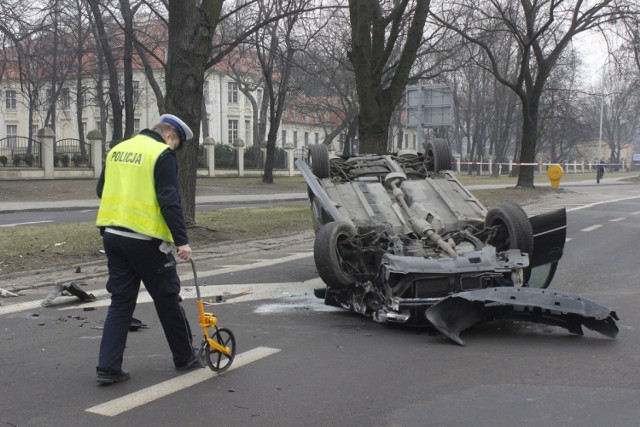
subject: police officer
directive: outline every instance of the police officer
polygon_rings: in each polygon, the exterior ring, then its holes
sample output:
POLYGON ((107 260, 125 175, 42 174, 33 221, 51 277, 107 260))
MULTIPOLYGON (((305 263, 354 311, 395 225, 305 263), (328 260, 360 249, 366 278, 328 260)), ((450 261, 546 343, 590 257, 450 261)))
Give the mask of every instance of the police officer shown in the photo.
POLYGON ((190 326, 180 302, 180 282, 172 249, 179 258, 188 261, 192 254, 188 240, 178 187, 176 150, 194 136, 191 130, 179 117, 165 113, 153 128, 141 131, 138 135, 115 146, 107 155, 105 167, 97 185, 97 193, 101 200, 96 223, 103 234, 103 242, 108 261, 109 277, 106 286, 111 295, 111 303, 105 320, 97 370, 97 381, 106 384, 127 380, 130 374, 122 369, 123 355, 141 281, 152 298, 172 354, 176 369, 183 370, 204 366, 200 357, 194 353, 190 326))

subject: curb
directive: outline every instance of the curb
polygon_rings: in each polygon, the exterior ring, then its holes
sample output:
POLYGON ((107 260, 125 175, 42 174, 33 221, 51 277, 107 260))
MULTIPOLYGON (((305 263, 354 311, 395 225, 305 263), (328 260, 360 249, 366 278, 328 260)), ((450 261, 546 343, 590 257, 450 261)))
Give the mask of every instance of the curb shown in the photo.
MULTIPOLYGON (((3 283, 2 288, 12 292, 17 292, 45 287, 67 282, 80 282, 88 280, 102 278, 106 281, 108 275, 106 255, 103 261, 93 261, 81 264, 76 264, 58 268, 54 267, 41 270, 33 270, 28 272, 18 272, 10 273, 0 279, 3 283), (79 268, 80 272, 76 273, 79 268)), ((215 244, 193 248, 195 262, 221 258, 230 254, 239 255, 277 249, 306 241, 313 238, 313 231, 309 230, 292 235, 276 235, 253 239, 238 240, 222 242, 215 244)), ((191 268, 187 262, 178 262, 178 270, 191 271, 191 268)))

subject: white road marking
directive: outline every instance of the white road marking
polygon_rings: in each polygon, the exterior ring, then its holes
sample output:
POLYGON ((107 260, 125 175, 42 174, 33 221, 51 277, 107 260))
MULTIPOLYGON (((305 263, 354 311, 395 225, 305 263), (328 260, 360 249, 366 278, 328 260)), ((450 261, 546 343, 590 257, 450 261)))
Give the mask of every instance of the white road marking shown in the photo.
POLYGON ((640 214, 640 211, 637 211, 630 214, 631 215, 636 215, 640 214))
POLYGON ((580 230, 581 231, 588 232, 593 231, 603 226, 600 224, 596 224, 591 226, 590 226, 580 230))
POLYGON ((45 221, 40 221, 24 222, 20 223, 4 224, 0 225, 0 227, 13 227, 23 225, 39 224, 44 223, 49 223, 54 222, 51 220, 43 220, 45 221))
POLYGON ((613 203, 621 201, 631 200, 640 198, 640 196, 633 196, 631 197, 609 200, 588 204, 573 208, 567 209, 567 212, 573 211, 590 208, 601 204, 609 203, 613 203))
POLYGON ((609 220, 609 222, 618 222, 626 219, 626 217, 620 217, 618 218, 617 218, 609 220))
POLYGON ((565 241, 565 243, 567 243, 571 241, 572 240, 574 239, 572 238, 566 238, 565 241))
MULTIPOLYGON (((189 387, 216 377, 220 374, 214 372, 208 369, 200 369, 193 371, 167 381, 154 385, 138 391, 87 409, 84 411, 100 415, 112 417, 189 387)), ((265 347, 258 347, 237 355, 227 372, 238 368, 281 351, 280 349, 265 347)))
MULTIPOLYGON (((224 292, 237 292, 239 288, 248 289, 256 288, 275 289, 282 288, 282 292, 297 291, 302 287, 307 288, 317 283, 313 280, 306 282, 293 282, 234 285, 211 285, 203 286, 202 280, 199 280, 203 297, 209 297, 215 295, 220 295, 224 292)), ((312 256, 313 252, 304 252, 280 258, 258 261, 250 264, 229 266, 224 268, 202 272, 197 272, 199 279, 224 274, 275 265, 312 256)), ((105 290, 90 291, 98 300, 92 303, 69 304, 70 301, 75 301, 77 297, 57 297, 48 308, 75 309, 81 307, 98 307, 110 305, 110 299, 100 299, 110 294, 105 290), (64 303, 65 307, 55 307, 64 303)), ((13 304, 5 306, 0 306, 0 315, 32 310, 41 306, 41 300, 13 304)), ((258 295, 262 298, 270 298, 273 294, 267 294, 256 289, 252 294, 240 298, 241 301, 256 300, 258 295)), ((186 299, 196 297, 195 286, 184 286, 181 292, 181 296, 186 299)), ((150 302, 151 299, 142 286, 137 302, 150 302)), ((190 272, 179 276, 181 281, 192 280, 194 275, 190 272)))

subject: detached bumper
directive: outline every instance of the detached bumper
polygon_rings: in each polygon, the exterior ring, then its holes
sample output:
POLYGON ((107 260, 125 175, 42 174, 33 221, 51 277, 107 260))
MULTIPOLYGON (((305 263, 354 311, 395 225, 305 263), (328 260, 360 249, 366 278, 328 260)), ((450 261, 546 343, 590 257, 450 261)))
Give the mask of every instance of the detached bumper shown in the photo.
POLYGON ((504 318, 528 321, 562 327, 575 334, 583 335, 582 326, 586 327, 614 339, 619 331, 615 321, 619 320, 617 314, 608 308, 578 295, 542 289, 499 287, 457 293, 446 298, 426 310, 426 319, 444 335, 460 345, 465 345, 459 336, 462 331, 480 322, 504 318))

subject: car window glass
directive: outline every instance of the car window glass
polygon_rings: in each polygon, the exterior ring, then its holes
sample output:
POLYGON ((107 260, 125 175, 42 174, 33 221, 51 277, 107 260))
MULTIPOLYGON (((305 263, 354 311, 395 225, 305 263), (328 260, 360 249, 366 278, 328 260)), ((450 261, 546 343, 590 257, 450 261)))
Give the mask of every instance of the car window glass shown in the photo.
POLYGON ((550 282, 554 275, 557 266, 557 262, 554 262, 534 267, 531 270, 531 274, 527 284, 528 287, 537 288, 547 288, 550 282))

